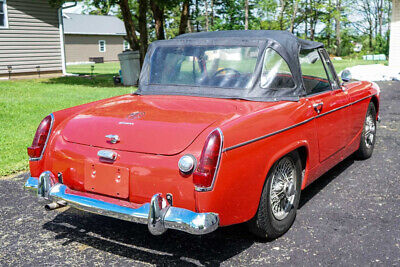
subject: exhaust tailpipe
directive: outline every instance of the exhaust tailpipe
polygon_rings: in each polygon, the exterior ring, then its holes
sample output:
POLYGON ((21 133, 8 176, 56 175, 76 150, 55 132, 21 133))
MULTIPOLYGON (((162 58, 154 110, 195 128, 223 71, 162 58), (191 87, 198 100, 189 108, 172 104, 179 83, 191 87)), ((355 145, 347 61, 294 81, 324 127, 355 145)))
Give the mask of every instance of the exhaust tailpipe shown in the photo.
POLYGON ((57 201, 59 202, 54 202, 47 204, 44 206, 46 210, 51 211, 49 210, 53 210, 64 207, 68 204, 64 201, 57 201))

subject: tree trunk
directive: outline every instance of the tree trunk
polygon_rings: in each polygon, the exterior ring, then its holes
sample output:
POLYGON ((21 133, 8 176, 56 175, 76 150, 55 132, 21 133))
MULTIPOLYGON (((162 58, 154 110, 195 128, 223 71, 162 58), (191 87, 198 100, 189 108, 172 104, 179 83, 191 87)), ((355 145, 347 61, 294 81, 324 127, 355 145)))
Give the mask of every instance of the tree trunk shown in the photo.
POLYGON ((383 32, 383 21, 384 7, 383 9, 384 4, 384 0, 380 0, 379 7, 378 15, 379 27, 379 35, 382 36, 383 32))
POLYGON ((211 0, 211 27, 215 26, 214 25, 214 0, 211 0))
POLYGON ((125 39, 129 42, 130 46, 133 50, 139 50, 140 45, 139 44, 139 40, 137 36, 136 35, 136 30, 133 22, 132 13, 131 13, 129 4, 128 0, 120 0, 118 3, 120 7, 126 31, 127 34, 125 39))
POLYGON ((305 39, 308 39, 308 9, 307 11, 308 5, 308 0, 306 0, 305 5, 305 19, 304 24, 305 22, 305 39))
POLYGON ((156 0, 150 0, 150 4, 154 19, 155 23, 155 32, 157 40, 163 40, 165 39, 164 22, 165 21, 164 16, 164 7, 160 7, 156 0))
POLYGON ((310 23, 310 40, 314 41, 315 39, 315 25, 313 21, 311 22, 310 23))
POLYGON ((248 30, 249 28, 249 20, 248 22, 249 16, 249 4, 248 0, 245 0, 245 30, 248 30))
POLYGON ((335 17, 335 25, 336 43, 336 55, 339 56, 341 55, 341 17, 340 19, 341 13, 341 0, 336 0, 336 12, 337 10, 335 17))
POLYGON ((148 45, 148 41, 147 22, 147 18, 148 0, 139 0, 139 23, 140 43, 140 49, 139 47, 140 55, 140 64, 142 67, 144 59, 144 58, 146 54, 148 45))
POLYGON ((190 17, 187 21, 187 30, 190 34, 191 32, 192 34, 193 30, 191 23, 191 20, 190 17))
POLYGON ((310 0, 310 5, 311 16, 310 23, 310 40, 314 41, 315 39, 315 35, 316 27, 318 20, 318 11, 315 6, 315 1, 310 0))
POLYGON ((290 24, 290 32, 293 33, 294 31, 294 25, 295 19, 298 9, 299 0, 295 0, 293 10, 293 12, 290 24))
POLYGON ((369 29, 369 46, 371 53, 373 50, 373 31, 372 22, 369 29))
POLYGON ((180 22, 179 33, 177 34, 184 34, 186 31, 186 29, 188 26, 189 10, 190 0, 185 0, 182 5, 181 16, 180 22))
POLYGON ((198 18, 199 18, 199 5, 198 0, 195 0, 195 16, 196 20, 195 18, 196 31, 199 32, 200 32, 200 26, 198 18))
POLYGON ((279 19, 280 30, 284 30, 283 21, 283 17, 286 6, 286 0, 280 0, 281 10, 280 8, 279 19))
POLYGON ((208 10, 208 0, 205 0, 205 10, 206 26, 206 31, 209 31, 209 18, 208 13, 209 15, 208 10))
POLYGON ((331 46, 331 26, 332 28, 331 21, 331 11, 332 11, 331 7, 332 5, 331 0, 328 1, 327 12, 327 27, 326 25, 327 32, 326 30, 327 38, 327 47, 330 48, 331 46))

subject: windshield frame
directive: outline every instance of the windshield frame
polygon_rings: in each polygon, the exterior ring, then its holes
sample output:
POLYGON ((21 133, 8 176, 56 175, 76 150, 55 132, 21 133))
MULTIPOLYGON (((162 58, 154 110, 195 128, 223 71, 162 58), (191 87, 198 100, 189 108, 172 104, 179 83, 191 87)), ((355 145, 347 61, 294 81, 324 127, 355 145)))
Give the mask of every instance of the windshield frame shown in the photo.
MULTIPOLYGON (((242 90, 252 86, 254 82, 256 73, 255 73, 257 64, 260 57, 261 52, 259 46, 254 44, 250 45, 238 45, 234 44, 228 45, 207 45, 203 44, 189 45, 185 44, 180 47, 171 45, 162 46, 158 46, 154 51, 154 53, 151 58, 150 72, 148 84, 151 85, 174 86, 197 87, 211 87, 225 89, 238 89, 242 90), (192 46, 193 51, 197 50, 201 52, 216 51, 220 50, 220 51, 232 49, 248 48, 253 49, 256 54, 253 58, 254 62, 248 72, 244 72, 240 74, 249 74, 249 79, 245 86, 230 86, 225 84, 221 85, 215 85, 207 84, 195 83, 165 82, 167 83, 151 81, 154 75, 160 67, 155 65, 156 63, 153 62, 154 58, 157 57, 157 53, 164 53, 159 49, 168 48, 179 48, 183 48, 183 50, 192 46)), ((209 73, 208 66, 205 64, 212 64, 214 61, 204 62, 204 66, 200 66, 199 57, 193 55, 196 59, 196 64, 193 60, 193 67, 198 65, 198 70, 200 75, 208 75, 209 73)), ((158 62, 164 64, 161 69, 165 68, 168 63, 167 59, 164 59, 164 62, 158 62)), ((240 61, 244 62, 247 58, 244 58, 239 61, 239 65, 241 64, 240 61)), ((221 71, 221 68, 218 68, 217 71, 221 71)), ((190 56, 188 55, 180 54, 183 56, 190 56)), ((223 69, 229 68, 228 66, 223 69)), ((193 74, 195 71, 193 68, 193 74)), ((205 76, 209 78, 211 76, 205 76)))

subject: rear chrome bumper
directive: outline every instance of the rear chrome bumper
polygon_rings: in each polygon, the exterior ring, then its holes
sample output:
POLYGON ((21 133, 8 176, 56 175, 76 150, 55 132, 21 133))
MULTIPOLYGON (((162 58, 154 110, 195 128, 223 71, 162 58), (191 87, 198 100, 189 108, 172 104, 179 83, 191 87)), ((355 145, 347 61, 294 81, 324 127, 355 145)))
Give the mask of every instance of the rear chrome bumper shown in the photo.
POLYGON ((72 190, 65 185, 57 182, 54 176, 51 172, 46 171, 41 174, 39 178, 31 177, 27 179, 24 188, 36 192, 40 199, 55 203, 62 203, 60 206, 68 205, 81 210, 93 213, 129 221, 143 224, 147 224, 150 232, 155 235, 163 234, 168 229, 174 229, 197 235, 207 234, 217 229, 219 225, 219 216, 214 213, 198 213, 185 209, 171 206, 165 198, 160 194, 155 194, 151 199, 150 203, 142 204, 135 208, 123 206, 100 199, 96 199, 96 195, 72 190))

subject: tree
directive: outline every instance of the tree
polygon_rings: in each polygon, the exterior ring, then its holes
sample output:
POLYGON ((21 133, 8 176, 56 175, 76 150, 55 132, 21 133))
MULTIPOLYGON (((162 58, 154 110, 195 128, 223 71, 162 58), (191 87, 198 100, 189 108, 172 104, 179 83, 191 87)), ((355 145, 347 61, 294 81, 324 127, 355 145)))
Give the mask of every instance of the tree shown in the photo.
POLYGON ((284 22, 284 18, 285 10, 287 6, 287 0, 280 0, 279 3, 280 1, 280 6, 279 19, 278 17, 279 22, 280 30, 284 30, 285 27, 284 22))
POLYGON ((334 18, 335 16, 335 26, 336 44, 336 55, 339 56, 341 55, 341 15, 342 8, 341 3, 342 5, 341 0, 336 0, 336 8, 334 18))
POLYGON ((208 0, 205 0, 205 9, 206 25, 206 31, 209 31, 209 20, 208 5, 208 0))
MULTIPOLYGON (((305 39, 317 40, 326 44, 328 49, 338 55, 344 56, 353 53, 352 47, 354 42, 365 42, 364 48, 372 52, 386 53, 388 44, 391 1, 387 0, 84 0, 86 13, 107 15, 118 9, 118 16, 123 19, 127 34, 126 38, 132 49, 139 50, 142 63, 150 41, 171 38, 187 32, 198 31, 229 30, 257 29, 280 30, 287 30, 305 39)), ((48 0, 58 6, 66 0, 48 0)))
POLYGON ((186 31, 187 26, 188 28, 189 10, 190 4, 190 0, 184 0, 182 4, 182 8, 180 20, 179 33, 177 34, 184 34, 186 31))
POLYGON ((245 30, 248 30, 249 28, 249 1, 247 0, 245 0, 245 30))
POLYGON ((294 31, 294 26, 295 20, 297 13, 298 10, 299 0, 295 0, 294 3, 293 12, 290 22, 290 28, 289 30, 292 34, 294 31))
POLYGON ((110 0, 100 1, 88 0, 84 0, 83 3, 84 6, 83 11, 84 13, 96 15, 109 15, 111 11, 111 8, 115 5, 115 1, 110 0))
POLYGON ((147 18, 148 0, 138 0, 139 4, 139 17, 138 15, 139 23, 140 43, 139 49, 140 55, 140 64, 142 67, 144 59, 144 58, 146 54, 148 46, 148 39, 147 22, 147 18))
POLYGON ((150 5, 155 23, 155 31, 157 40, 161 40, 165 39, 164 22, 165 24, 164 11, 164 5, 162 1, 156 0, 150 0, 150 5))
POLYGON ((211 12, 211 27, 215 26, 214 25, 214 0, 211 0, 211 6, 210 4, 211 12))

